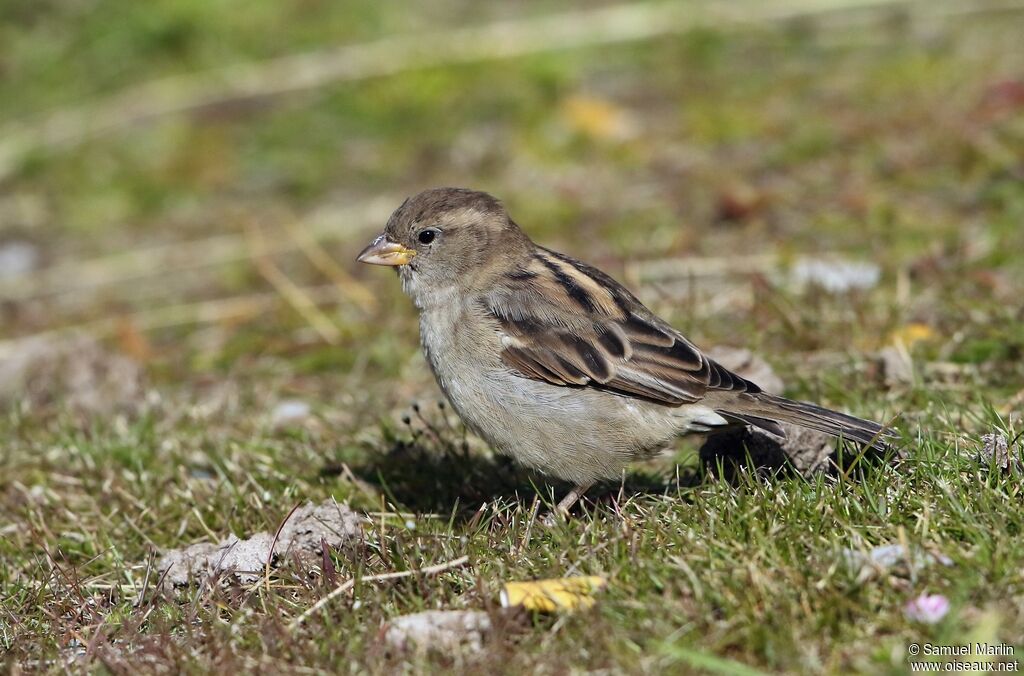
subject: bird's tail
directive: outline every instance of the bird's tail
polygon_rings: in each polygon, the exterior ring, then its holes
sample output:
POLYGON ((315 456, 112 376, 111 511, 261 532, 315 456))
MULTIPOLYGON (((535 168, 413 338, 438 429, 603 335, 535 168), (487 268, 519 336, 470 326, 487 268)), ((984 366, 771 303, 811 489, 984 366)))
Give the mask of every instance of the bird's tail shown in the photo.
POLYGON ((726 415, 777 434, 785 435, 776 423, 784 422, 819 431, 883 451, 888 450, 890 442, 897 436, 893 429, 872 421, 862 419, 809 403, 792 400, 761 392, 750 396, 739 411, 721 410, 721 414, 726 415))

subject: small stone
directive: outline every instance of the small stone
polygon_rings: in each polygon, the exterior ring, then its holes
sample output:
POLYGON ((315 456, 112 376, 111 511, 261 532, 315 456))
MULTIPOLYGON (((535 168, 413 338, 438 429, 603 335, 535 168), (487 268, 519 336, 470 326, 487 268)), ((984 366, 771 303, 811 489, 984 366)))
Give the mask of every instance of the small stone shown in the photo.
POLYGON ((467 648, 472 651, 480 651, 483 647, 483 643, 492 626, 490 616, 484 611, 451 610, 433 610, 401 616, 390 621, 385 625, 384 634, 385 641, 393 648, 403 650, 407 649, 449 651, 460 648, 467 648))
POLYGON ((322 552, 322 540, 330 547, 337 549, 350 542, 360 534, 363 519, 347 505, 329 501, 317 505, 308 503, 295 511, 281 529, 275 553, 295 552, 318 555, 322 552))
POLYGON ((285 400, 276 405, 271 414, 271 422, 274 427, 284 427, 297 425, 302 423, 308 419, 311 414, 311 409, 308 403, 298 400, 285 400))
POLYGON ((798 287, 816 286, 836 295, 856 290, 871 289, 877 285, 881 276, 881 271, 878 265, 869 261, 831 260, 804 258, 797 261, 790 273, 791 281, 798 287))
POLYGON ((0 280, 11 279, 24 275, 35 270, 39 265, 41 258, 39 251, 34 245, 29 242, 20 240, 14 240, 0 243, 0 280))
POLYGON ((157 566, 166 584, 181 586, 208 576, 226 573, 242 584, 253 583, 263 575, 268 562, 273 566, 284 554, 295 553, 314 559, 322 552, 323 541, 332 548, 339 548, 357 538, 361 528, 362 519, 346 505, 328 501, 316 506, 309 502, 295 511, 277 534, 276 543, 274 533, 258 532, 243 540, 232 534, 218 543, 201 543, 165 552, 157 566))
POLYGON ((878 359, 885 384, 889 386, 911 384, 914 379, 913 362, 906 349, 893 346, 888 346, 881 349, 878 354, 878 359))
POLYGON ((157 567, 163 575, 166 570, 165 582, 177 586, 187 584, 191 579, 224 573, 232 575, 243 584, 254 582, 260 578, 267 562, 274 536, 267 533, 257 533, 253 537, 243 540, 232 534, 226 539, 217 544, 201 543, 179 550, 171 550, 164 555, 157 567))

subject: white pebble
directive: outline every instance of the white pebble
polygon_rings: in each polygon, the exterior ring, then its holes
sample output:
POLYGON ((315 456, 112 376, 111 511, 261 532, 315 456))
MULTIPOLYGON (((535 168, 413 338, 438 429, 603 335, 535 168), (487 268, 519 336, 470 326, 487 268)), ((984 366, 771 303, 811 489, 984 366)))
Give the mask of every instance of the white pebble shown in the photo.
POLYGON ((301 422, 308 418, 311 412, 310 406, 305 402, 297 400, 288 400, 280 402, 273 410, 271 417, 272 424, 279 426, 293 424, 301 422))

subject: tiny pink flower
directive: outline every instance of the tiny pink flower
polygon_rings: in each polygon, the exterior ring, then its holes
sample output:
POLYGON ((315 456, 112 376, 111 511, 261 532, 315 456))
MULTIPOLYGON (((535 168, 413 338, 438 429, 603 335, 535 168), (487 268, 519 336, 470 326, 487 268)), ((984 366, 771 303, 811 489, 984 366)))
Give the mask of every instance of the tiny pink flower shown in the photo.
POLYGON ((940 594, 922 594, 916 598, 912 599, 905 604, 904 611, 907 618, 911 620, 928 624, 934 624, 940 621, 948 612, 950 608, 950 602, 946 597, 940 594))

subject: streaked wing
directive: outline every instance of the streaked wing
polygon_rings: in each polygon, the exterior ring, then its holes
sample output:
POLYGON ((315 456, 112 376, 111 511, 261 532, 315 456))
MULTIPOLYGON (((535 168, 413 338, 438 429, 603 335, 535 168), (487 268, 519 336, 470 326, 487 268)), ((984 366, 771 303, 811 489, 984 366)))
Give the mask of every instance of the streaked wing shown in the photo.
POLYGON ((652 313, 626 289, 599 270, 560 254, 539 248, 531 261, 484 299, 485 309, 495 318, 502 333, 502 360, 522 376, 565 387, 594 387, 671 406, 699 401, 709 389, 756 393, 760 389, 704 356, 692 343, 652 313))

